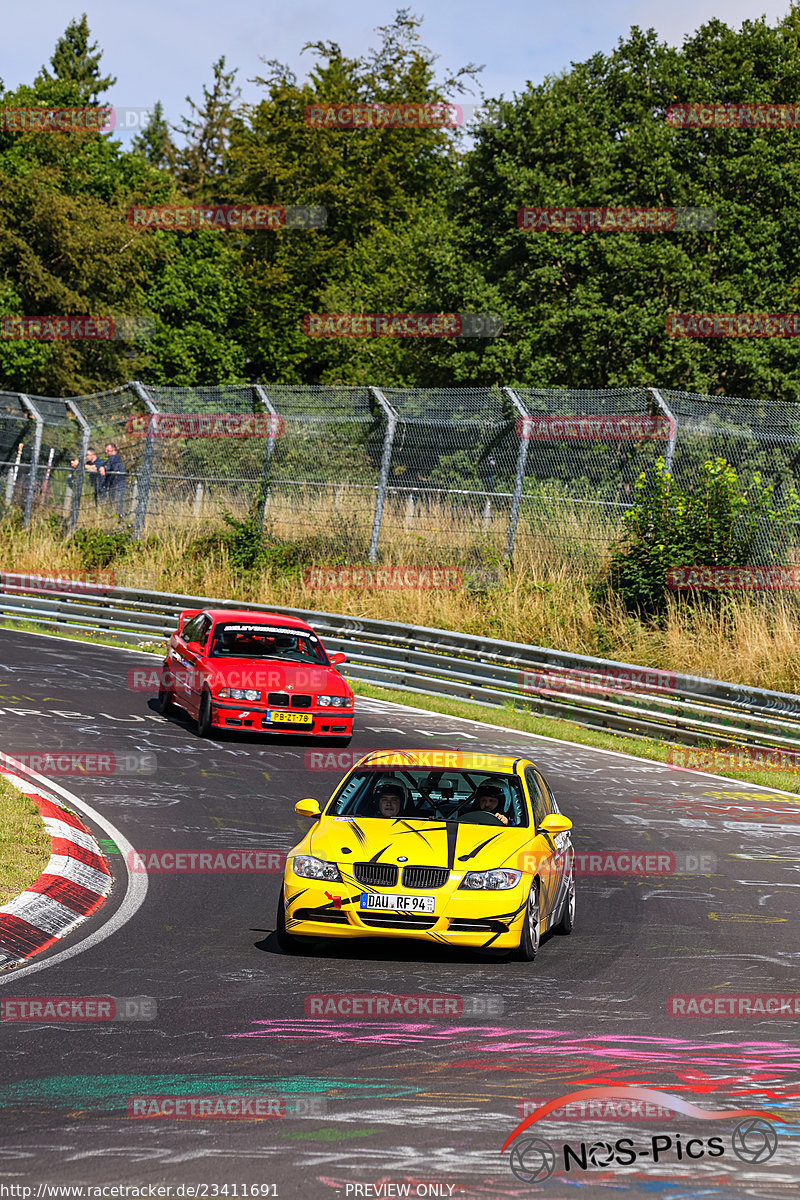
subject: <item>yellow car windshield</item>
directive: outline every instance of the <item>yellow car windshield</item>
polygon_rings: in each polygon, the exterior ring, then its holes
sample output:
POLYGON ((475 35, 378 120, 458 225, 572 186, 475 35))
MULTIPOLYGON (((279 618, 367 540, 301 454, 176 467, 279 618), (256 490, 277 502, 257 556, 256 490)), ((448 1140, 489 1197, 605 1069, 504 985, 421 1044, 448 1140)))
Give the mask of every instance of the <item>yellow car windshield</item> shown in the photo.
POLYGON ((424 768, 383 770, 367 769, 354 772, 346 781, 326 811, 326 816, 363 818, 410 819, 417 821, 457 821, 476 824, 500 824, 517 827, 529 826, 528 812, 520 781, 517 776, 465 770, 433 770, 424 768))

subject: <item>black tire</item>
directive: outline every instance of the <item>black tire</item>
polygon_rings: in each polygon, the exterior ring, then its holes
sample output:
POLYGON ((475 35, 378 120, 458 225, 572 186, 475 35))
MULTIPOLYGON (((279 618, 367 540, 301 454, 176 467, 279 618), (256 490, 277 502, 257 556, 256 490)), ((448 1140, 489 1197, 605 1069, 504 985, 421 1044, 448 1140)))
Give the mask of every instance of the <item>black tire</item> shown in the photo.
POLYGON ((538 881, 534 880, 530 891, 521 933, 518 957, 524 961, 534 961, 539 947, 541 932, 541 914, 539 900, 539 890, 538 881))
POLYGON ((285 953, 296 953, 302 948, 303 942, 287 932, 285 920, 284 889, 281 885, 276 916, 276 939, 281 950, 285 953))
POLYGON ((561 917, 557 925, 554 926, 554 932, 561 935, 567 935, 571 933, 574 927, 576 898, 575 893, 575 882, 574 865, 571 869, 568 884, 567 894, 565 899, 561 917))
POLYGON ((197 721, 197 732, 200 737, 207 738, 211 736, 212 730, 212 716, 211 695, 208 689, 204 687, 201 697, 197 721))
POLYGON ((162 679, 159 684, 158 699, 158 709, 160 714, 166 717, 172 714, 174 710, 172 686, 162 679))

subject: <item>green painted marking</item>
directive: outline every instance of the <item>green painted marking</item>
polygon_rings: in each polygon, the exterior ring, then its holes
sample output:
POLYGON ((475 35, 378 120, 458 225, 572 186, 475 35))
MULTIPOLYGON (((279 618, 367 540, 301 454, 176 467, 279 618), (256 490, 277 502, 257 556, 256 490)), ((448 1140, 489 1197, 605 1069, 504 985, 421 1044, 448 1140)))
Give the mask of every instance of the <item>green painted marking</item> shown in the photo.
POLYGON ((0 1086, 0 1108, 24 1104, 49 1102, 79 1109, 96 1108, 125 1110, 131 1096, 168 1094, 175 1095, 325 1094, 332 1098, 338 1091, 349 1096, 358 1088, 366 1098, 414 1094, 421 1089, 413 1087, 400 1088, 389 1081, 378 1083, 300 1076, 273 1078, 257 1075, 208 1075, 166 1074, 162 1075, 132 1075, 60 1076, 30 1080, 0 1086))
POLYGON ((355 1138, 370 1136, 375 1133, 376 1129, 345 1131, 333 1128, 324 1128, 315 1131, 285 1134, 281 1136, 281 1140, 313 1140, 336 1141, 347 1140, 355 1138))

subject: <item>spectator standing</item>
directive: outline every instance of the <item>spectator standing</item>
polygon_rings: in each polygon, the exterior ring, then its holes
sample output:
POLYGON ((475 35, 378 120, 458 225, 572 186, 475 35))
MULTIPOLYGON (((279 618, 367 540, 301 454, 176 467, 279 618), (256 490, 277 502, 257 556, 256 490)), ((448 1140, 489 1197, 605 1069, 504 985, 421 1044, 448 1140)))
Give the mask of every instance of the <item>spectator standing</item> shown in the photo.
POLYGON ((123 460, 118 451, 116 444, 109 442, 105 447, 107 458, 104 465, 105 488, 109 503, 116 512, 118 517, 122 518, 126 485, 126 476, 123 460))
MULTIPOLYGON (((91 446, 87 449, 86 456, 85 469, 91 481, 95 506, 97 506, 99 498, 104 494, 106 485, 105 474, 105 463, 98 458, 96 450, 91 446)), ((79 466, 79 459, 70 460, 73 470, 79 466)))

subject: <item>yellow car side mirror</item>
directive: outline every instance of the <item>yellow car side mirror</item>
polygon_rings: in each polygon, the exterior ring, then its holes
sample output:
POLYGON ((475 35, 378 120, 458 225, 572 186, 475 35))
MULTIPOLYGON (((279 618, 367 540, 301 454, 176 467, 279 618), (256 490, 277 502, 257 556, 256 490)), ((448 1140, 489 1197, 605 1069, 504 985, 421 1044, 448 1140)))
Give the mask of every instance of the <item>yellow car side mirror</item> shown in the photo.
POLYGON ((538 828, 538 832, 553 836, 566 832, 572 829, 572 823, 570 819, 561 814, 547 814, 539 824, 538 828))
POLYGON ((310 798, 306 798, 297 802, 295 806, 295 812, 303 816, 311 818, 318 818, 321 814, 321 808, 319 803, 316 799, 310 798))

